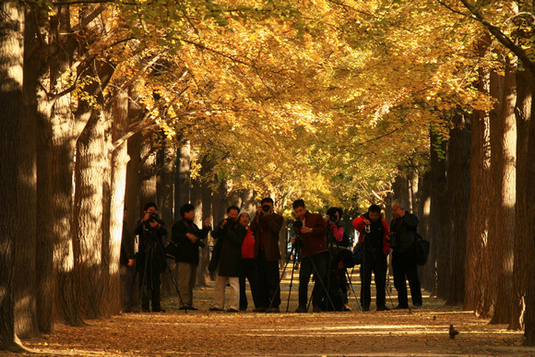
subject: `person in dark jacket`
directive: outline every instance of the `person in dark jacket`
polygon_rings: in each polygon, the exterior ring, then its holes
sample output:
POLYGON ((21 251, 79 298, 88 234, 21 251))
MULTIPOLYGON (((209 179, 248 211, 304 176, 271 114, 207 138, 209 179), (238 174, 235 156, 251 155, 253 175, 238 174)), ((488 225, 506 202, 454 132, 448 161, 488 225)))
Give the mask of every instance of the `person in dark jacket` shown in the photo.
POLYGON ((225 287, 228 280, 231 289, 230 304, 228 312, 239 312, 239 298, 240 294, 239 277, 241 274, 241 248, 248 229, 238 222, 239 208, 235 206, 231 206, 227 210, 228 215, 214 231, 212 235, 217 241, 209 268, 214 270, 216 274, 215 297, 215 306, 208 309, 211 311, 224 311, 225 307, 225 287))
POLYGON ((313 312, 322 312, 321 305, 324 299, 328 298, 326 291, 326 285, 328 273, 328 268, 329 254, 327 248, 326 238, 327 228, 326 223, 321 215, 308 212, 303 200, 300 199, 293 202, 293 208, 298 220, 302 222, 302 227, 298 229, 299 236, 298 243, 301 248, 300 253, 302 258, 299 276, 299 306, 296 312, 301 313, 307 312, 308 292, 308 283, 313 272, 315 277, 315 282, 312 295, 313 312))
POLYGON ((381 208, 377 205, 372 205, 368 208, 368 212, 358 217, 353 220, 353 226, 359 233, 358 245, 362 247, 362 261, 360 269, 361 285, 361 302, 363 311, 369 311, 371 300, 371 276, 373 271, 375 277, 376 293, 376 301, 377 311, 384 311, 389 309, 386 306, 386 281, 387 259, 390 249, 390 244, 388 238, 390 231, 386 221, 381 216, 381 208))
POLYGON ((179 309, 184 310, 198 310, 193 305, 193 289, 195 285, 197 267, 199 262, 199 247, 203 244, 202 240, 206 238, 211 229, 210 224, 210 218, 205 218, 203 229, 199 229, 193 221, 195 217, 195 210, 194 206, 188 203, 183 205, 180 209, 181 220, 177 221, 172 228, 172 239, 178 246, 178 254, 176 258, 178 269, 178 287, 182 298, 179 304, 179 309))
POLYGON ((152 202, 147 202, 144 207, 144 214, 142 219, 137 224, 134 234, 139 236, 139 249, 136 266, 140 276, 139 280, 143 312, 149 312, 149 302, 152 301, 152 312, 163 312, 160 302, 160 291, 161 279, 160 274, 165 268, 166 264, 162 246, 163 242, 163 236, 167 236, 167 231, 164 221, 158 218, 157 211, 158 209, 156 204, 152 202))
POLYGON ((402 200, 397 199, 392 202, 392 209, 395 216, 390 225, 391 232, 393 232, 391 240, 391 248, 393 249, 392 258, 392 264, 394 280, 394 285, 398 293, 398 304, 395 309, 404 309, 408 308, 408 302, 406 280, 408 280, 411 292, 412 300, 414 307, 418 309, 422 309, 422 298, 420 284, 417 269, 416 257, 414 247, 414 241, 417 230, 418 222, 417 216, 406 211, 406 206, 402 200))
POLYGON ((282 216, 274 212, 274 201, 269 197, 261 200, 256 214, 251 224, 251 229, 254 233, 256 238, 254 252, 258 268, 259 290, 260 298, 259 305, 252 311, 274 313, 279 312, 279 306, 281 302, 280 296, 279 277, 279 261, 281 258, 279 246, 279 233, 282 227, 284 221, 282 216))

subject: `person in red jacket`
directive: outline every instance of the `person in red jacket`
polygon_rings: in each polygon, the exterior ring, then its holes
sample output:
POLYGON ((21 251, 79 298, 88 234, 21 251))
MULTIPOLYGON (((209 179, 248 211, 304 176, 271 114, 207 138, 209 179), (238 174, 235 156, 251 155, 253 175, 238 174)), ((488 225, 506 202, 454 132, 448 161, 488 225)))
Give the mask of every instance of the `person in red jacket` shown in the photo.
POLYGON ((300 228, 297 228, 299 234, 298 243, 300 247, 300 253, 302 258, 299 276, 299 306, 296 312, 307 312, 308 292, 308 283, 313 272, 315 277, 315 282, 312 295, 313 312, 322 312, 321 305, 324 299, 328 298, 326 291, 326 285, 328 273, 328 268, 329 254, 327 249, 326 236, 327 230, 326 223, 321 215, 308 212, 303 199, 295 200, 292 206, 297 217, 297 221, 302 223, 300 228))
POLYGON ((386 222, 381 216, 381 208, 377 205, 371 205, 366 213, 354 219, 352 223, 354 228, 359 232, 359 238, 358 243, 362 248, 362 261, 360 270, 361 284, 361 302, 363 311, 370 311, 371 296, 370 287, 372 270, 375 276, 376 292, 376 299, 377 311, 389 310, 386 306, 386 298, 385 294, 386 282, 387 256, 390 250, 390 244, 388 238, 390 231, 386 222))

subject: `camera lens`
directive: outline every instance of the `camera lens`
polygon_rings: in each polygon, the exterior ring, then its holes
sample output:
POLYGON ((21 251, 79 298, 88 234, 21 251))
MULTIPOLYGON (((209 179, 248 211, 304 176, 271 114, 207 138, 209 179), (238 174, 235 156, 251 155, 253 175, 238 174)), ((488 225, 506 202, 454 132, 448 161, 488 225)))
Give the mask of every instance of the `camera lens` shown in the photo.
POLYGON ((262 205, 262 210, 265 212, 269 212, 270 210, 270 206, 268 205, 262 205))

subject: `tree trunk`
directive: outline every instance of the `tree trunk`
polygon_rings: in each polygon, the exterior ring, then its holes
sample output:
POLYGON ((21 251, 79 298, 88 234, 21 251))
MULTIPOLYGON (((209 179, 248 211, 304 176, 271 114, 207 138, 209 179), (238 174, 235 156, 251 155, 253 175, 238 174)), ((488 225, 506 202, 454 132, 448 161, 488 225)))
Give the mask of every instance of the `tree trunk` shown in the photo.
POLYGON ((14 6, 9 2, 3 1, 0 5, 0 25, 2 29, 0 35, 0 106, 3 110, 0 114, 0 147, 3 156, 0 165, 0 176, 2 180, 0 187, 0 195, 6 203, 10 202, 15 204, 5 204, 0 215, 0 221, 3 228, 0 250, 0 350, 24 351, 15 333, 15 304, 14 287, 15 265, 16 259, 15 242, 20 236, 20 231, 24 215, 17 203, 17 193, 20 188, 26 194, 32 190, 31 183, 19 179, 18 165, 20 161, 31 160, 33 154, 28 150, 22 149, 24 136, 20 135, 25 129, 20 121, 21 117, 23 73, 23 24, 24 18, 22 9, 18 6, 14 6))
POLYGON ((430 243, 430 250, 428 260, 422 271, 421 287, 429 292, 431 296, 437 296, 437 280, 436 263, 438 252, 438 250, 435 238, 430 232, 431 200, 431 173, 426 171, 419 181, 419 206, 417 209, 419 220, 418 229, 421 235, 427 239, 430 243))
POLYGON ((449 257, 441 253, 449 251, 450 237, 450 229, 449 225, 450 211, 446 194, 447 187, 446 172, 446 164, 445 157, 446 143, 444 139, 432 130, 431 137, 431 202, 429 223, 430 221, 430 234, 433 238, 433 243, 439 252, 436 256, 437 272, 437 296, 441 298, 445 297, 449 288, 448 284, 450 280, 449 275, 449 257))
POLYGON ((535 345, 535 307, 533 286, 535 274, 533 267, 533 258, 535 254, 535 245, 533 234, 535 228, 534 215, 535 209, 533 177, 535 177, 533 161, 535 141, 535 128, 532 117, 535 110, 534 106, 533 93, 535 89, 534 78, 526 71, 517 71, 517 99, 515 112, 517 121, 517 172, 515 222, 515 234, 514 257, 512 310, 509 328, 518 329, 522 327, 522 322, 525 322, 526 345, 535 345))
POLYGON ((450 287, 444 296, 447 305, 456 305, 463 302, 464 296, 465 277, 464 270, 465 265, 466 243, 467 219, 470 190, 469 172, 470 158, 470 126, 464 114, 456 114, 453 118, 454 127, 451 131, 448 147, 448 163, 447 174, 448 180, 447 187, 448 207, 450 207, 450 223, 452 227, 449 238, 451 242, 449 246, 449 269, 447 285, 450 287))
POLYGON ((175 188, 175 220, 181 219, 179 212, 180 207, 185 204, 190 202, 190 185, 191 185, 189 173, 190 169, 191 154, 190 151, 190 143, 186 142, 177 149, 176 165, 175 188))
MULTIPOLYGON (((468 211, 465 277, 465 295, 463 309, 468 310, 473 310, 479 315, 484 315, 488 312, 484 307, 488 295, 487 286, 487 280, 493 271, 488 271, 487 256, 487 243, 489 204, 488 198, 489 186, 489 177, 488 173, 490 152, 489 143, 489 120, 488 113, 481 111, 475 111, 472 117, 472 130, 470 172, 470 201, 468 211)), ((484 92, 488 92, 488 74, 481 70, 480 74, 479 89, 484 92)), ((488 42, 480 41, 480 53, 482 57, 486 50, 488 42)), ((490 40, 486 37, 485 41, 490 40)))
POLYGON ((491 117, 491 186, 495 189, 491 190, 491 206, 489 240, 489 248, 493 257, 492 263, 495 279, 494 289, 496 296, 494 304, 494 312, 491 323, 501 324, 510 322, 513 275, 513 262, 515 218, 514 209, 515 205, 516 167, 516 125, 514 113, 514 109, 516 98, 516 84, 514 70, 514 66, 506 55, 505 64, 505 76, 502 81, 498 99, 500 105, 498 115, 491 117))
MULTIPOLYGON (((174 221, 174 194, 173 196, 174 188, 174 168, 176 160, 176 153, 174 149, 166 145, 166 146, 159 151, 157 155, 157 166, 158 170, 157 181, 157 192, 158 201, 157 203, 160 209, 160 215, 170 228, 174 221)), ((160 140, 165 141, 164 136, 160 140)))

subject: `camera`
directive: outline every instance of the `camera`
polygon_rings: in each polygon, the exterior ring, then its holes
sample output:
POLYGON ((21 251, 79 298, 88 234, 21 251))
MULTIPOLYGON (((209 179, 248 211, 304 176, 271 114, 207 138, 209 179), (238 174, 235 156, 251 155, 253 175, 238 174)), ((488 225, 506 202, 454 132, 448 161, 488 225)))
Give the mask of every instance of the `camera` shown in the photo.
POLYGON ((226 222, 224 226, 225 229, 228 228, 232 227, 234 225, 235 221, 232 217, 227 217, 226 220, 226 222))
POLYGON ((204 248, 206 246, 205 242, 201 239, 198 240, 198 245, 200 248, 204 248))
POLYGON ((303 222, 299 220, 298 220, 291 222, 292 228, 297 229, 299 229, 303 227, 303 222))
POLYGON ((329 215, 329 218, 331 222, 335 223, 337 220, 338 216, 336 215, 329 215))
POLYGON ((267 213, 268 212, 270 211, 271 207, 269 205, 265 204, 263 205, 262 206, 262 210, 267 213))
POLYGON ((155 221, 159 220, 159 217, 157 213, 155 212, 150 212, 149 215, 149 219, 148 221, 152 223, 155 221))
POLYGON ((388 237, 390 241, 390 247, 394 248, 397 244, 396 237, 397 239, 397 233, 395 232, 390 232, 388 235, 388 237))

